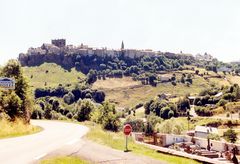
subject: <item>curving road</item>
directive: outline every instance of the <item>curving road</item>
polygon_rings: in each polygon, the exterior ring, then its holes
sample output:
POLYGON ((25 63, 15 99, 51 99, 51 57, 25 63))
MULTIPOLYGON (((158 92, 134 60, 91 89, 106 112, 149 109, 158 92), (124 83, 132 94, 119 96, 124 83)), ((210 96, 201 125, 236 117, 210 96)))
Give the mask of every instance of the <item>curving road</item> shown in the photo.
POLYGON ((77 124, 64 122, 41 120, 31 120, 31 124, 39 126, 45 129, 42 132, 31 135, 24 136, 20 137, 4 139, 0 140, 0 164, 25 164, 32 163, 38 160, 47 154, 65 145, 71 145, 81 140, 81 137, 87 133, 88 129, 87 127, 77 124))

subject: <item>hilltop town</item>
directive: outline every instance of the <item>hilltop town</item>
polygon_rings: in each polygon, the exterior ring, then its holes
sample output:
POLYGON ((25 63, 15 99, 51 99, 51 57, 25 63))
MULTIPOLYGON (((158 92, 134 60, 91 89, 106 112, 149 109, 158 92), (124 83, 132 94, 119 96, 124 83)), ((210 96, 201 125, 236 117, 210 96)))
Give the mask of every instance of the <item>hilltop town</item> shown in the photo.
MULTIPOLYGON (((27 53, 23 53, 19 54, 19 60, 23 66, 30 66, 39 65, 45 62, 53 62, 65 66, 69 67, 73 67, 75 62, 73 57, 76 57, 77 55, 90 56, 94 56, 94 55, 102 57, 107 56, 111 57, 124 55, 126 57, 133 58, 131 59, 146 56, 155 57, 153 56, 163 55, 168 58, 177 58, 194 60, 195 58, 192 54, 177 53, 179 54, 174 53, 157 51, 154 51, 150 49, 141 50, 133 49, 124 49, 124 43, 121 44, 121 48, 117 49, 109 49, 105 47, 99 48, 94 47, 90 47, 87 45, 82 44, 78 46, 71 45, 67 45, 65 39, 56 39, 51 41, 51 44, 45 43, 41 46, 36 48, 29 48, 27 53)), ((214 58, 208 54, 202 55, 198 54, 197 57, 205 60, 205 58, 208 60, 214 58)))

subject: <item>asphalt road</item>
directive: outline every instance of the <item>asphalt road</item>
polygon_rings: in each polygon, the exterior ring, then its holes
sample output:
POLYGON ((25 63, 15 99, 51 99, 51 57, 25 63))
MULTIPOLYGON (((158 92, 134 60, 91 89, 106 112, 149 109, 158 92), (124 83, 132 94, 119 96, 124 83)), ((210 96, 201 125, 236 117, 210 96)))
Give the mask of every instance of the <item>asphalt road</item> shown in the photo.
POLYGON ((39 126, 45 129, 41 132, 31 135, 24 136, 20 137, 4 139, 0 140, 0 164, 24 164, 33 163, 46 155, 59 148, 65 145, 73 145, 81 140, 81 137, 87 133, 88 129, 87 127, 77 124, 69 123, 54 121, 32 120, 31 124, 39 126))

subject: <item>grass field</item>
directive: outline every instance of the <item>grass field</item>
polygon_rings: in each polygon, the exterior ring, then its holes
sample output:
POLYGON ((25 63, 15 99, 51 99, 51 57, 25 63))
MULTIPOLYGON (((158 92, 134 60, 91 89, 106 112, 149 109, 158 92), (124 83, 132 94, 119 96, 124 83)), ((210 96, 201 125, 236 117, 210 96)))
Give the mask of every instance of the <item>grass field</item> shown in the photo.
POLYGON ((77 157, 68 157, 70 156, 66 157, 64 156, 62 157, 54 157, 49 159, 45 159, 40 162, 42 164, 88 164, 90 163, 77 157))
POLYGON ((52 87, 56 87, 60 84, 64 85, 69 84, 73 85, 79 83, 80 80, 85 78, 85 76, 83 73, 79 72, 78 72, 74 69, 73 68, 70 72, 64 69, 60 66, 56 64, 52 63, 45 63, 41 65, 36 67, 23 67, 23 71, 24 75, 28 78, 30 86, 34 87, 35 88, 52 87))
MULTIPOLYGON (((94 141, 98 143, 106 145, 115 149, 122 150, 124 150, 124 144, 125 138, 122 132, 115 133, 113 132, 105 131, 101 129, 100 125, 97 125, 91 122, 85 122, 85 126, 86 125, 91 129, 87 135, 86 134, 86 138, 94 141)), ((157 151, 151 149, 141 145, 134 143, 133 139, 129 138, 128 147, 132 152, 133 153, 139 155, 144 155, 161 161, 172 164, 177 164, 175 163, 182 164, 196 164, 199 162, 189 159, 175 156, 157 152, 157 151)))
POLYGON ((228 75, 227 77, 232 84, 236 84, 235 83, 239 85, 240 87, 240 76, 234 76, 228 75))
POLYGON ((42 130, 41 128, 36 126, 25 124, 24 123, 20 121, 10 122, 3 120, 1 120, 0 123, 0 139, 4 138, 15 137, 25 135, 36 133, 42 130))
POLYGON ((159 94, 162 93, 169 93, 173 95, 180 96, 184 96, 187 94, 192 94, 190 95, 198 94, 200 91, 209 86, 208 82, 202 78, 201 78, 197 76, 193 79, 193 84, 188 87, 186 85, 178 83, 177 86, 174 86, 170 83, 160 83, 157 87, 153 87, 148 85, 142 85, 137 82, 134 81, 129 78, 125 78, 121 79, 116 78, 104 80, 98 80, 95 84, 94 82, 93 88, 98 89, 102 89, 106 94, 106 99, 111 101, 112 102, 116 103, 116 106, 121 107, 130 107, 134 106, 139 103, 143 103, 153 98, 159 94), (128 82, 123 82, 126 81, 128 82))
POLYGON ((97 80, 93 85, 93 89, 99 88, 99 89, 103 88, 104 89, 110 89, 121 88, 132 87, 136 86, 141 85, 141 82, 139 81, 133 81, 131 77, 124 77, 122 78, 108 78, 105 80, 97 80))

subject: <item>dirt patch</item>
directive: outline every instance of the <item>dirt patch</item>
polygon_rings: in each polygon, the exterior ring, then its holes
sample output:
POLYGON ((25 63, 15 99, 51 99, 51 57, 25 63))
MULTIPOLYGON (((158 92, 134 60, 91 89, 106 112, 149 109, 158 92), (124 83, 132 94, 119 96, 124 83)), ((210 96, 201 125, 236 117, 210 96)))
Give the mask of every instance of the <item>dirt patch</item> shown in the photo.
POLYGON ((138 86, 142 85, 141 84, 141 82, 132 80, 132 78, 128 77, 124 77, 122 78, 109 78, 105 80, 97 80, 93 85, 93 89, 107 89, 124 88, 138 86))

